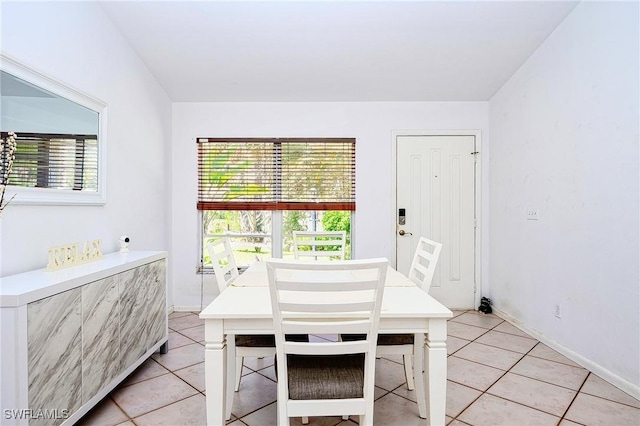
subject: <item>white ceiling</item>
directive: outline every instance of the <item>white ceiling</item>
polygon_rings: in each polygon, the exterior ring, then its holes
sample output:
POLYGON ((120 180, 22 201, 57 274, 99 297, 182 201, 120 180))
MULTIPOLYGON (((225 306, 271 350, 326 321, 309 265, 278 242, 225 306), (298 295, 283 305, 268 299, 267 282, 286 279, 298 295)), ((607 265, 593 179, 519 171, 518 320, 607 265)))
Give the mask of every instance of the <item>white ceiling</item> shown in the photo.
POLYGON ((298 101, 486 101, 497 91, 570 12, 578 1, 450 1, 443 1, 183 1, 110 1, 100 3, 105 11, 146 64, 173 101, 298 101))

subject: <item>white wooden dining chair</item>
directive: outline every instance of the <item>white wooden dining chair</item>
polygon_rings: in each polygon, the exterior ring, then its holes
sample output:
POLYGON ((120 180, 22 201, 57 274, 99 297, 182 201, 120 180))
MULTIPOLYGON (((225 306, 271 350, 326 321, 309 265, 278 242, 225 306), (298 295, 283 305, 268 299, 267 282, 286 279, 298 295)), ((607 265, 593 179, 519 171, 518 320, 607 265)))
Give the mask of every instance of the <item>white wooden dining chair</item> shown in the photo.
POLYGON ((306 262, 275 259, 266 261, 276 341, 278 383, 277 388, 277 425, 288 425, 291 417, 360 415, 359 425, 373 425, 375 362, 375 352, 383 291, 388 263, 387 259, 375 259, 328 262, 306 262), (297 333, 322 334, 356 333, 363 336, 363 340, 351 341, 295 342, 286 340, 284 335, 297 333))
MULTIPOLYGON (((420 374, 416 374, 415 366, 413 364, 413 359, 416 352, 424 349, 415 344, 415 338, 414 334, 380 334, 378 337, 377 355, 402 355, 407 383, 407 388, 412 391, 415 387, 416 393, 416 397, 418 401, 424 400, 424 388, 422 378, 422 367, 418 368, 420 374)), ((430 287, 440 254, 442 248, 442 244, 428 239, 422 236, 419 241, 407 276, 427 293, 430 287)), ((426 416, 426 413, 420 413, 422 417, 426 416)), ((420 406, 421 411, 426 409, 420 406)))
POLYGON ((344 260, 345 256, 346 236, 346 231, 293 231, 293 241, 294 255, 295 259, 304 260, 344 260))
MULTIPOLYGON (((236 335, 227 337, 227 344, 235 346, 236 360, 235 383, 234 387, 235 391, 239 390, 243 367, 244 357, 260 357, 275 356, 276 351, 275 346, 275 335, 236 335)), ((229 238, 225 237, 208 244, 207 247, 211 260, 218 286, 221 294, 239 275, 238 269, 229 238)))
MULTIPOLYGON (((418 401, 424 400, 424 390, 421 367, 418 373, 414 370, 413 359, 418 351, 423 351, 422 347, 415 343, 415 334, 379 334, 377 344, 377 356, 386 355, 402 355, 406 380, 408 390, 416 390, 416 397, 418 401)), ((425 291, 428 292, 432 281, 442 247, 440 243, 421 237, 413 257, 408 277, 425 291)), ((340 339, 348 341, 360 337, 351 335, 342 335, 340 339)), ((420 416, 424 418, 426 414, 426 407, 419 404, 420 416)))

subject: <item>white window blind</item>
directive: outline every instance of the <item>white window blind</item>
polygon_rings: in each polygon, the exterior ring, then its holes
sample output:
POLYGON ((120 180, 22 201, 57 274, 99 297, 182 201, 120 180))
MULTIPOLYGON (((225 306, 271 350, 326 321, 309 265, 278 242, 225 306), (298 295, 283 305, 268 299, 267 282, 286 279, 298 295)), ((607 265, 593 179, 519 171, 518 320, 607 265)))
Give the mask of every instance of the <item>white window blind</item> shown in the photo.
POLYGON ((14 186, 48 188, 81 191, 98 191, 98 144, 96 135, 80 135, 29 133, 17 133, 15 157, 12 171, 9 177, 9 184, 14 186))
POLYGON ((202 210, 355 210, 355 138, 250 138, 246 139, 198 138, 198 198, 197 209, 202 210))

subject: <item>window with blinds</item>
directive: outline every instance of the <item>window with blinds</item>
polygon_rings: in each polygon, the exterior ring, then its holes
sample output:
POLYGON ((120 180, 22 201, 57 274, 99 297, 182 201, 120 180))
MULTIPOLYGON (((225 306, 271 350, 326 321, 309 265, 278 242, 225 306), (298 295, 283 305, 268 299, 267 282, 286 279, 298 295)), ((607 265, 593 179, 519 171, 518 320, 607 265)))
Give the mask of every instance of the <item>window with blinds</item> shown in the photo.
MULTIPOLYGON (((42 133, 17 133, 15 158, 9 180, 9 185, 24 187, 32 187, 79 191, 98 191, 98 144, 97 135, 46 134, 42 133)), ((7 137, 3 131, 3 137, 7 137)))
POLYGON ((355 210, 355 138, 254 138, 244 139, 198 138, 198 210, 355 210))

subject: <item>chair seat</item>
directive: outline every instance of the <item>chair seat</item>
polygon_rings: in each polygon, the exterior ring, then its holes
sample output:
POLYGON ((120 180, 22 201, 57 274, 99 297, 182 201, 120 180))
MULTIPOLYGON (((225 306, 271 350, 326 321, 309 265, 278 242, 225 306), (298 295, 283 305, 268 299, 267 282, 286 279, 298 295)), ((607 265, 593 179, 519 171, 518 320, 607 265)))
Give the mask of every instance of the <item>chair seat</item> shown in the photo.
POLYGON ((290 399, 298 400, 362 398, 364 382, 364 354, 356 354, 354 355, 336 355, 326 356, 304 355, 288 355, 289 389, 290 399))
MULTIPOLYGON (((235 338, 236 347, 275 347, 275 335, 236 335, 235 338)), ((293 334, 286 336, 286 340, 289 341, 308 342, 309 340, 308 335, 301 335, 293 334)))
POLYGON ((378 337, 377 344, 378 346, 401 345, 414 345, 414 334, 379 334, 378 337))
MULTIPOLYGON (((414 334, 378 334, 377 346, 404 345, 413 345, 414 341, 414 334)), ((343 341, 363 340, 365 336, 354 334, 342 334, 341 337, 343 341)))
POLYGON ((236 347, 275 347, 275 335, 235 335, 235 341, 236 347))

